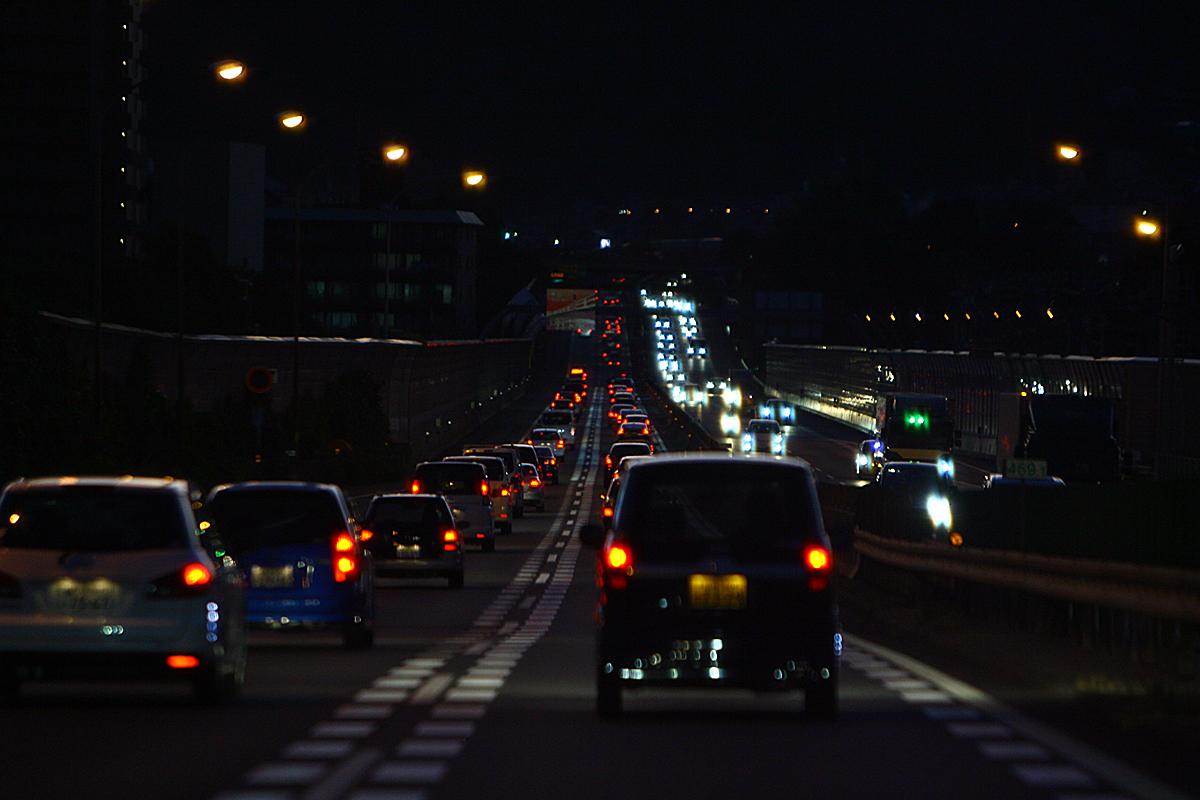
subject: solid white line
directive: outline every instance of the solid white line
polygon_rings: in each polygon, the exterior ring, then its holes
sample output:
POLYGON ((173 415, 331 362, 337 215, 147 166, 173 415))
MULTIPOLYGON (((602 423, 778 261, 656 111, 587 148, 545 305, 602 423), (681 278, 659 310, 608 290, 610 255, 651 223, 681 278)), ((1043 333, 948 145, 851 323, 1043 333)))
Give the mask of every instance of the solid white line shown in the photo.
POLYGON ((850 643, 889 660, 938 686, 959 701, 975 707, 1009 726, 1027 738, 1036 741, 1102 778, 1107 782, 1139 798, 1158 798, 1162 800, 1186 800, 1187 796, 1160 782, 1138 772, 1124 764, 1041 723, 1035 721, 1008 707, 977 688, 956 679, 910 656, 850 634, 844 634, 850 643))
POLYGON ((402 702, 407 699, 408 692, 403 690, 377 689, 363 689, 355 693, 355 700, 361 702, 402 702))
POLYGON ((1018 764, 1011 767, 1012 772, 1022 781, 1031 785, 1044 788, 1078 788, 1092 785, 1096 782, 1091 775, 1075 766, 1069 765, 1018 764))

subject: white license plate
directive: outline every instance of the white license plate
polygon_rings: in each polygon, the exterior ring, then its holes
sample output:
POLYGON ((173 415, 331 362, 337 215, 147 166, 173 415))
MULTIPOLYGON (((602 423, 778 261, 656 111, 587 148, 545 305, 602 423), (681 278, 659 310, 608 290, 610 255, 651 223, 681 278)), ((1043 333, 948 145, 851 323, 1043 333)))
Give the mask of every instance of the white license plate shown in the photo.
POLYGON ((115 608, 120 598, 120 591, 117 585, 105 579, 96 579, 85 581, 78 581, 70 579, 61 579, 51 584, 45 596, 46 605, 48 609, 61 612, 78 613, 104 613, 115 608))
POLYGON ((250 582, 252 587, 259 588, 291 588, 294 584, 294 574, 292 565, 273 567, 267 567, 252 565, 250 571, 250 582))

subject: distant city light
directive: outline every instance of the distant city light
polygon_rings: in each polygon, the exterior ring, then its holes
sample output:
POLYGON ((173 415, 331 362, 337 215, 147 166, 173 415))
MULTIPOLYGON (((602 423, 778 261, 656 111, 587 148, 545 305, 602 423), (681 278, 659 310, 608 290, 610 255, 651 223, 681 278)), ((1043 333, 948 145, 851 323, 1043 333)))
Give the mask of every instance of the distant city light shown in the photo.
POLYGON ((690 214, 694 212, 694 207, 688 207, 686 212, 690 214))
POLYGON ((1052 310, 1051 308, 1047 308, 1046 310, 1046 314, 1049 319, 1054 319, 1054 315, 1052 310))
POLYGON ((731 209, 730 207, 726 207, 725 210, 725 214, 731 214, 731 209))
POLYGON ((557 237, 553 240, 553 244, 554 246, 558 246, 560 245, 560 241, 557 237))
POLYGON ((923 321, 922 315, 918 312, 914 314, 914 316, 916 321, 921 322, 923 321))
POLYGON ((943 313, 943 317, 945 321, 950 321, 950 317, 948 313, 943 313))
POLYGON ((611 239, 607 238, 601 238, 599 244, 599 249, 610 249, 612 245, 611 239))
POLYGON ((655 208, 653 213, 657 215, 661 213, 661 209, 659 208, 655 208))
POLYGON ((1015 316, 1019 319, 1023 318, 1020 309, 1015 309, 1015 316))
POLYGON ((894 313, 890 313, 889 315, 890 321, 895 322, 896 322, 896 317, 894 313))
POLYGON ((994 310, 993 313, 994 318, 998 320, 999 318, 1000 320, 1000 315, 998 311, 994 310))
POLYGON ((964 315, 966 321, 971 321, 972 318, 969 312, 965 312, 964 315))
POLYGON ((870 314, 865 314, 865 321, 869 323, 870 322, 872 321, 872 318, 870 314))

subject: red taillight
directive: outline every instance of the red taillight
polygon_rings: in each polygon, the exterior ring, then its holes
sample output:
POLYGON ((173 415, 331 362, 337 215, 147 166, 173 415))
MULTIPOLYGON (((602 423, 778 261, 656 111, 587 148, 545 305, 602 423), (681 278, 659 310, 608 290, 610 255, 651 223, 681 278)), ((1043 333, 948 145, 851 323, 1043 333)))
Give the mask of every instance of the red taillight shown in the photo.
POLYGON ((534 443, 533 439, 532 438, 528 438, 526 443, 532 446, 534 443))
POLYGON ((603 517, 608 518, 612 518, 614 514, 614 508, 607 506, 603 507, 603 517))
POLYGON ((457 530, 449 529, 442 534, 444 551, 451 552, 456 551, 459 547, 459 535, 457 530))
POLYGON ((182 575, 182 579, 185 586, 190 587, 195 587, 207 585, 211 583, 213 579, 212 573, 205 565, 198 563, 190 563, 183 568, 182 575))
POLYGON ((626 544, 614 541, 606 550, 604 554, 605 576, 604 585, 609 589, 625 589, 628 585, 628 578, 633 575, 634 569, 632 553, 626 544))
POLYGON ((481 496, 485 497, 489 495, 489 485, 486 480, 481 482, 480 489, 481 496))
MULTIPOLYGON (((552 457, 549 461, 550 465, 556 465, 557 461, 556 462, 556 458, 552 457)), ((560 439, 560 443, 561 445, 561 441, 560 439)))
POLYGON ((828 550, 819 546, 808 546, 804 552, 804 558, 805 564, 810 571, 821 573, 826 573, 830 571, 832 564, 832 557, 828 550))
POLYGON ((537 488, 541 486, 541 481, 536 478, 532 479, 530 484, 532 488, 537 488))
POLYGON ((420 480, 413 480, 410 487, 410 492, 413 494, 420 494, 422 491, 422 486, 420 480))
POLYGON ((562 438, 557 441, 557 447, 561 449, 566 447, 565 446, 565 442, 562 438))
POLYGON ((605 455, 605 463, 607 468, 611 468, 613 463, 611 455, 605 455))
POLYGON ((332 543, 333 557, 333 570, 335 582, 345 582, 357 576, 359 569, 355 540, 348 532, 342 532, 335 536, 332 543))
POLYGON ((510 493, 508 489, 506 488, 502 488, 499 494, 503 497, 507 497, 510 493))
POLYGON ((176 654, 167 656, 166 661, 166 665, 172 669, 193 669, 198 667, 200 663, 198 658, 192 655, 176 654))
POLYGON ((374 532, 368 529, 362 529, 360 532, 360 537, 361 541, 366 542, 371 540, 374 536, 374 532))

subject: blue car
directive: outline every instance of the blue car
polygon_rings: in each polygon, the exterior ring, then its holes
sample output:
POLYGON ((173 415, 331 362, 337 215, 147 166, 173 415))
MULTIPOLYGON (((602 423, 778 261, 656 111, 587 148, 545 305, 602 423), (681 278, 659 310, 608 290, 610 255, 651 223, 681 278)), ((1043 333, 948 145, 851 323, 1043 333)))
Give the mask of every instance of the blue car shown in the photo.
POLYGON ((218 486, 210 492, 205 511, 214 545, 226 550, 240 566, 246 585, 246 623, 269 628, 339 628, 345 648, 362 650, 373 645, 375 605, 373 564, 370 551, 364 547, 342 491, 335 485, 294 482, 249 482, 218 486))

